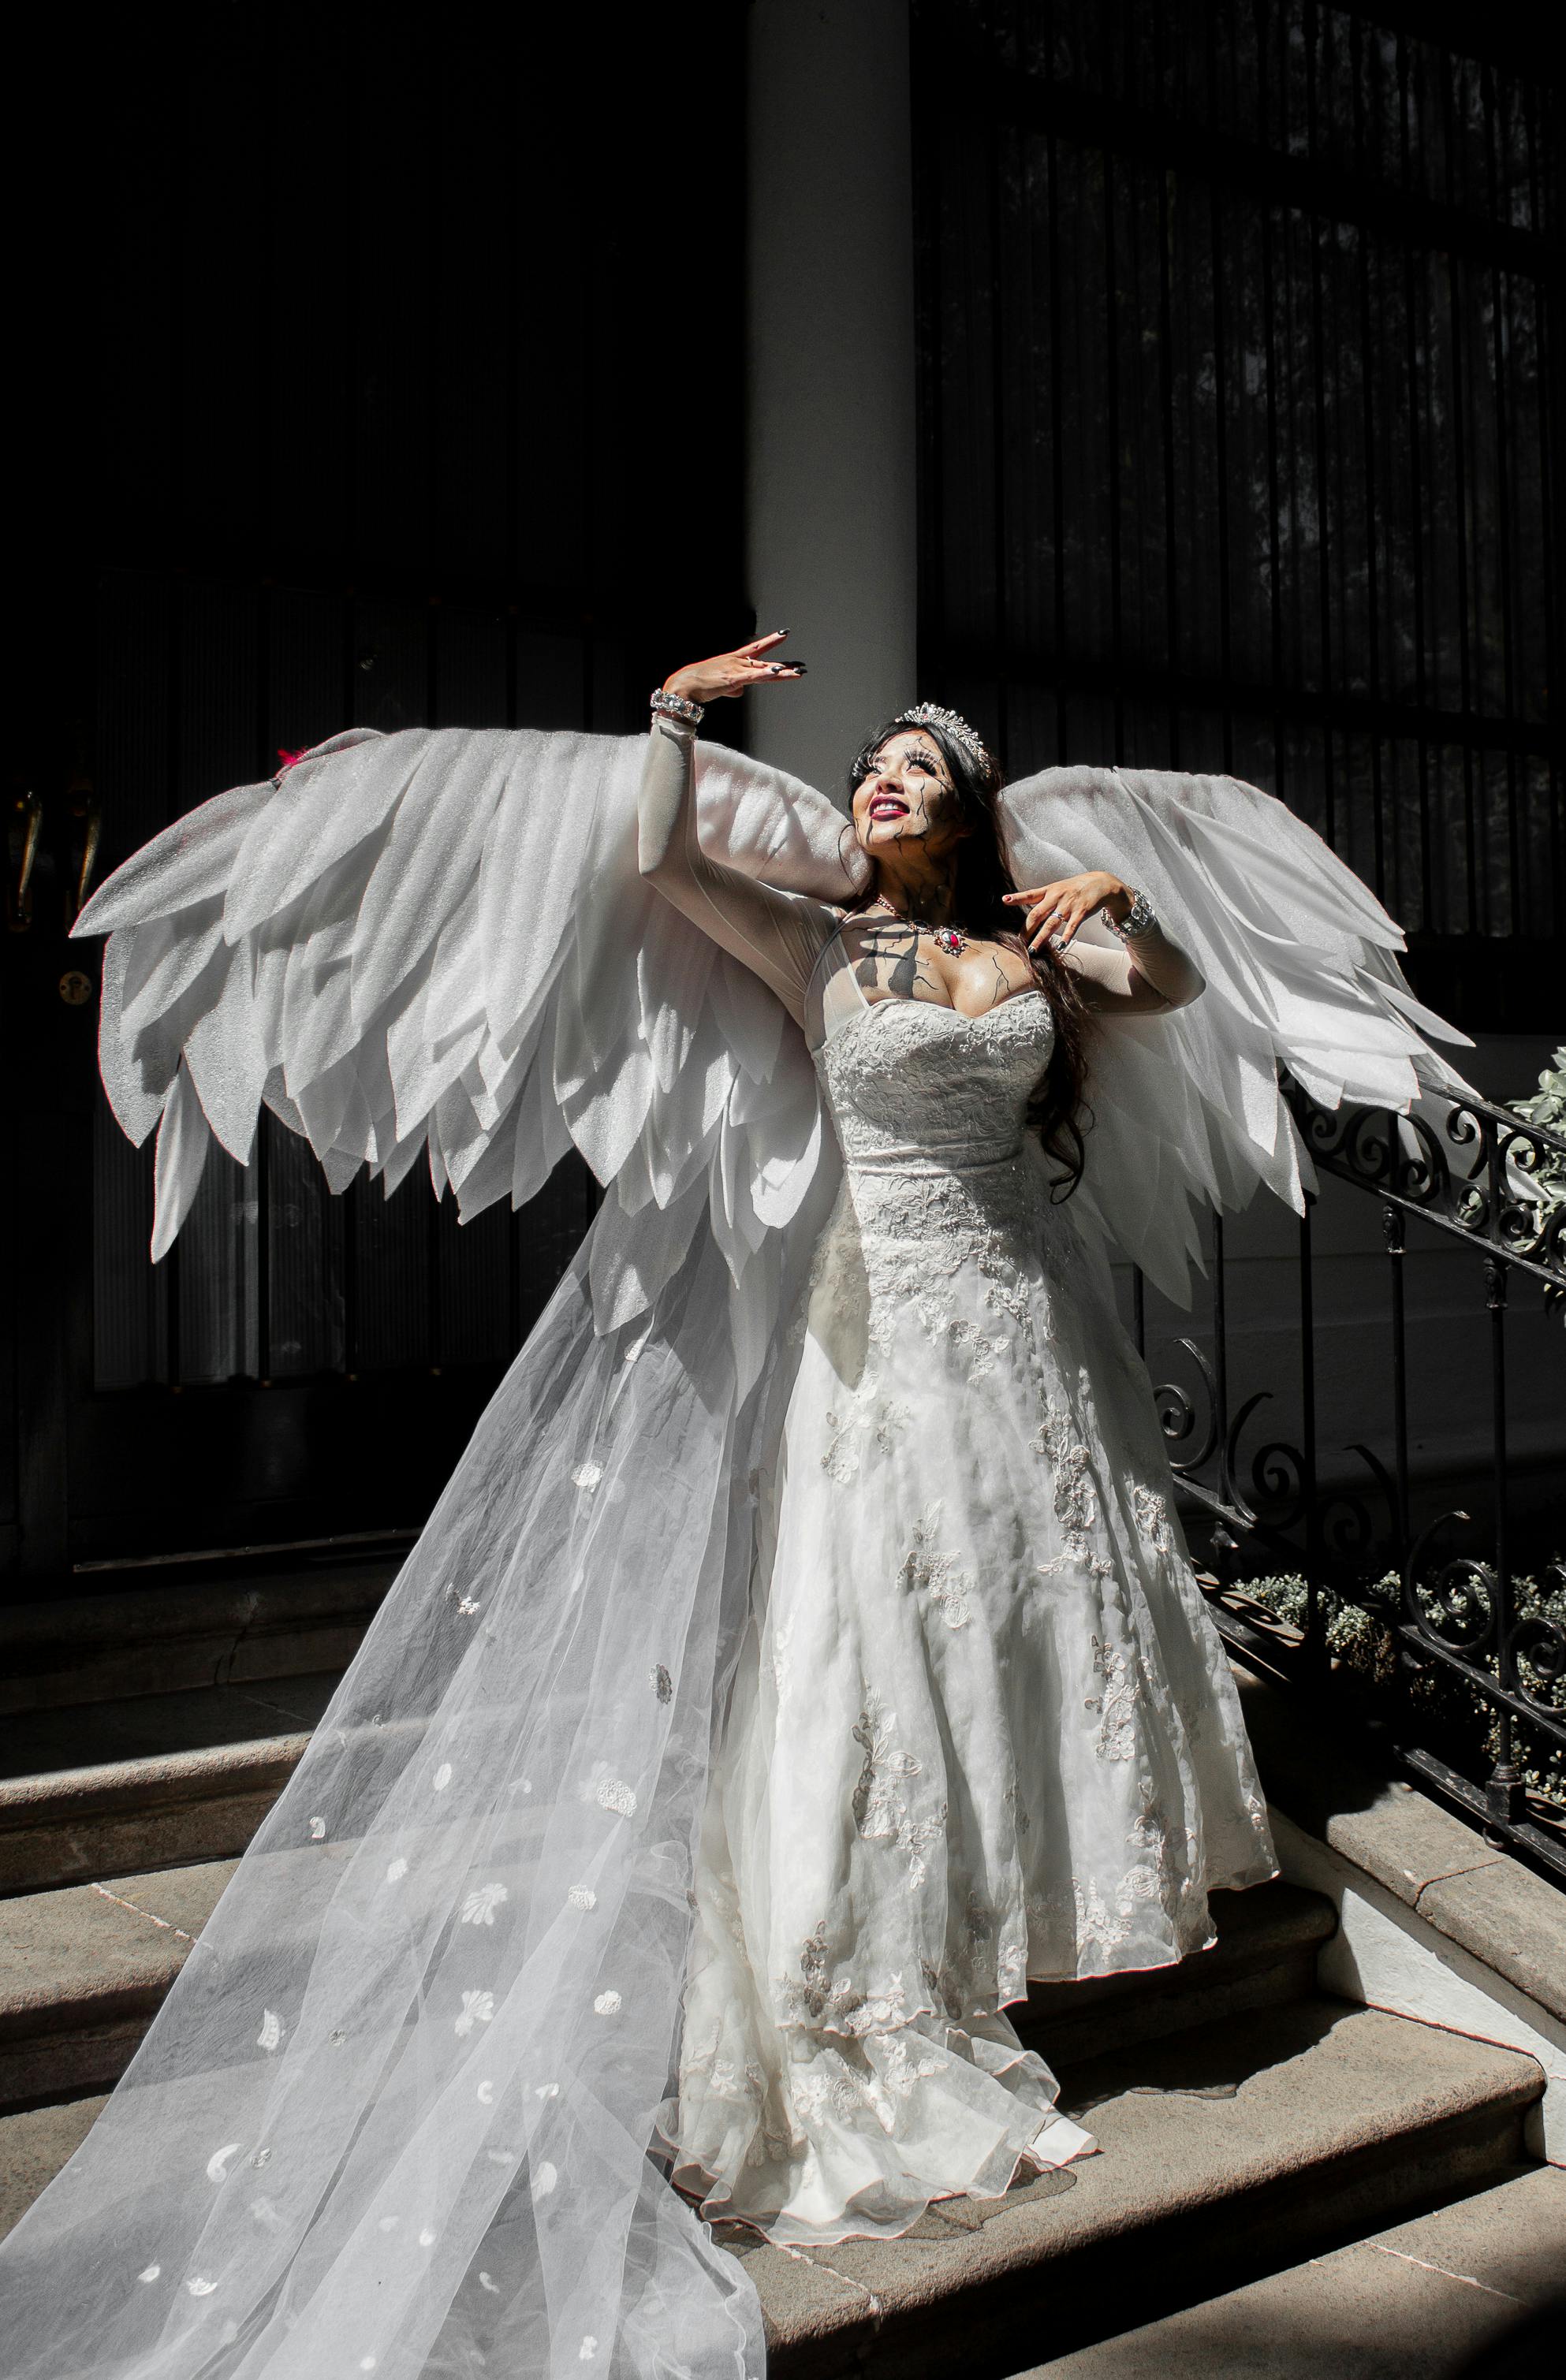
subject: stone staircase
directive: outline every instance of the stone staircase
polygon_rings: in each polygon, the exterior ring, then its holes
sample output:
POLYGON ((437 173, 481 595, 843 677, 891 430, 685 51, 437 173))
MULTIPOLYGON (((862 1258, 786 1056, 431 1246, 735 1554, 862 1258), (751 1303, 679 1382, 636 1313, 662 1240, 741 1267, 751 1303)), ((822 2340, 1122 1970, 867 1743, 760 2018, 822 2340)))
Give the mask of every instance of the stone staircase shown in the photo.
MULTIPOLYGON (((1446 2374, 1470 2338, 1518 2310, 1535 2275, 1566 2268, 1566 2174, 1530 2158, 1524 2131, 1544 2079, 1531 2057, 1320 1993, 1316 1961, 1336 1921, 1318 1895, 1278 1883, 1216 1900, 1217 1946, 1173 1970, 1035 1989, 1019 2026, 1062 2076, 1063 2106, 1095 2132, 1103 2153, 988 2202, 945 2201, 897 2242, 846 2241, 822 2253, 787 2253, 738 2235, 722 2242, 748 2266, 767 2311, 773 2380, 930 2380, 1047 2371, 1086 2380, 1150 2380, 1154 2373, 1446 2374), (1453 2301, 1448 2330, 1419 2334, 1417 2361, 1388 2361, 1409 2291, 1437 2289, 1453 2301), (1281 2362, 1281 2345, 1306 2338, 1300 2309, 1329 2305, 1339 2324, 1326 2360, 1281 2362), (1324 2299, 1319 2276, 1341 2265, 1345 2280, 1324 2299), (1500 2279, 1476 2277, 1488 2239, 1500 2279)), ((384 1583, 384 1572, 297 1593, 286 1581, 251 1590, 253 1604, 196 1587, 161 1596, 141 1635, 142 1598, 105 1597, 97 1611, 13 1615, 0 1629, 29 1663, 6 1669, 12 1705, 0 1771, 0 2228, 16 2219, 78 2145, 155 2012, 260 1818, 292 1770, 384 1583)))

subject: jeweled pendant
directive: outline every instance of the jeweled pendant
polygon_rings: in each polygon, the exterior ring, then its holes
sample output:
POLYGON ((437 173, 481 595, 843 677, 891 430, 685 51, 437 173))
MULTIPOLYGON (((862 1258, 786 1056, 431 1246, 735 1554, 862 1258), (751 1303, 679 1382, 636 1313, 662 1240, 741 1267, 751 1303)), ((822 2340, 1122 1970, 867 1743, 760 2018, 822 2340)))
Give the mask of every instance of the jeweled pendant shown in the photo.
POLYGON ((955 955, 961 953, 966 946, 967 938, 961 930, 953 927, 934 930, 932 938, 938 948, 949 954, 955 955))

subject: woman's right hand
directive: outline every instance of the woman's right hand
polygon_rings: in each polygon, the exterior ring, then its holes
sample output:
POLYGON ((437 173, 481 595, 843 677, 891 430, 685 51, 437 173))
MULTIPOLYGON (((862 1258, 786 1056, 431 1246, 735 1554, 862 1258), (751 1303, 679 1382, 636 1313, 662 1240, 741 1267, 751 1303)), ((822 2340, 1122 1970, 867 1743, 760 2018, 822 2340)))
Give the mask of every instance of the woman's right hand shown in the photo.
POLYGON ((807 665, 783 662, 770 657, 788 634, 787 630, 769 634, 730 652, 681 667, 665 679, 662 690, 705 705, 718 698, 738 698, 755 685, 805 675, 807 665))

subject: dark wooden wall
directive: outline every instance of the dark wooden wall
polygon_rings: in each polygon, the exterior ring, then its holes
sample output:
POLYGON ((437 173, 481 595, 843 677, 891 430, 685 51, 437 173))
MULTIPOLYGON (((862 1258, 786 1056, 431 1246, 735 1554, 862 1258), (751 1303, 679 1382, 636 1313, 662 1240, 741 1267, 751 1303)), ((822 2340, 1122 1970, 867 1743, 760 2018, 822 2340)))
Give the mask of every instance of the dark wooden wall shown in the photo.
POLYGON ((64 976, 96 960, 63 937, 88 825, 102 816, 97 876, 181 810, 347 722, 638 728, 648 686, 690 651, 748 634, 740 568, 743 31, 731 10, 690 10, 676 45, 665 20, 532 10, 242 6, 85 19, 46 37, 12 158, 12 221, 26 226, 19 310, 26 360, 8 644, 19 698, 7 762, 14 865, 32 796, 42 817, 30 926, 6 936, 9 1314, 15 1354, 9 1550, 30 1580, 59 1579, 79 1560, 417 1522, 590 1215, 591 1185, 573 1161, 522 1217, 494 1211, 461 1232, 418 1174, 389 1202, 367 1184, 330 1199, 303 1146, 272 1127, 249 1173, 214 1156, 177 1254, 154 1273, 146 1262, 152 1149, 129 1151, 102 1108, 91 1068, 94 1002, 62 997, 64 976))

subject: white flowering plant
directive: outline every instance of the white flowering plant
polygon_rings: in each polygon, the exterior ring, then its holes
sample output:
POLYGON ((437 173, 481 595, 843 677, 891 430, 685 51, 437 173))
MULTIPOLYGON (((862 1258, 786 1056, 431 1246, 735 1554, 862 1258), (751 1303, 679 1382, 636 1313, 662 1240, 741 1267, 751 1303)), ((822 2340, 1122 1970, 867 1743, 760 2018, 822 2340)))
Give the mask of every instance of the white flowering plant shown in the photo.
MULTIPOLYGON (((1508 1103, 1520 1119, 1566 1141, 1566 1045, 1556 1049, 1551 1065, 1539 1074, 1537 1095, 1508 1103)), ((1513 1170, 1512 1178, 1520 1193, 1535 1207, 1539 1228, 1566 1208, 1566 1152, 1548 1148, 1536 1171, 1524 1177, 1513 1170)), ((1547 1291, 1548 1300, 1560 1304, 1566 1316, 1566 1300, 1559 1291, 1547 1291)))

